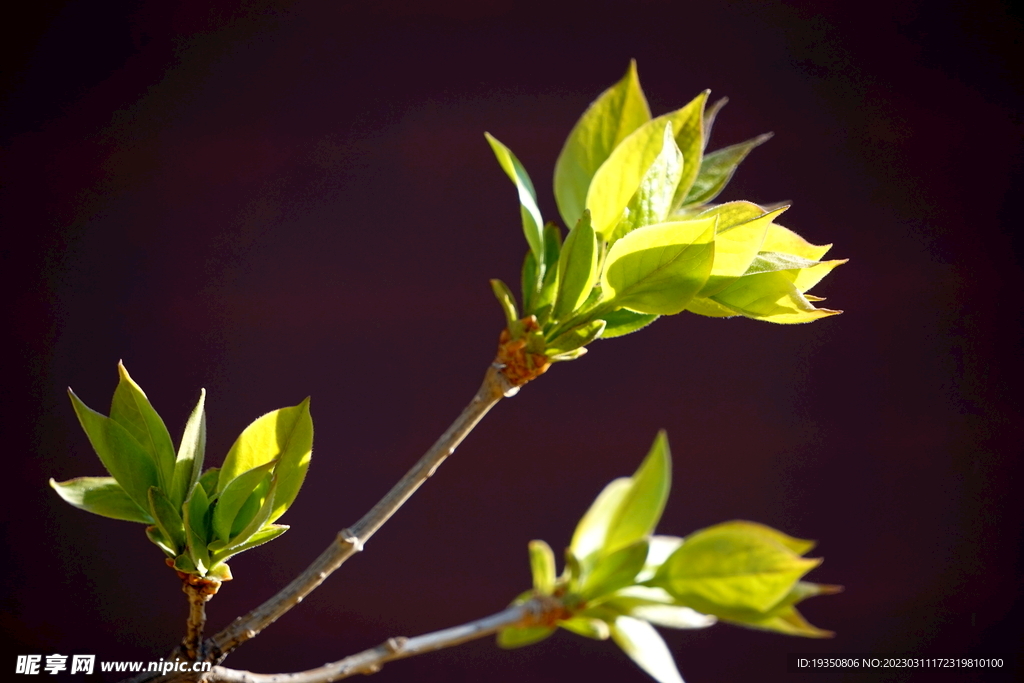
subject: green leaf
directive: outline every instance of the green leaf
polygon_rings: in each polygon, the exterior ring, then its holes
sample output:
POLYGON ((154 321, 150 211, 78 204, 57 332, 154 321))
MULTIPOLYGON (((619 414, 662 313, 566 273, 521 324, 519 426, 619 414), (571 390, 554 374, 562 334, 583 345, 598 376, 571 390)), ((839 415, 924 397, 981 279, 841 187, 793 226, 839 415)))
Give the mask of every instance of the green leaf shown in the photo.
POLYGON ((813 260, 820 260, 830 249, 832 245, 813 245, 796 233, 780 225, 772 223, 769 228, 762 247, 762 251, 769 251, 787 253, 813 260))
POLYGON ((793 324, 809 322, 825 317, 841 313, 842 311, 815 307, 803 292, 826 275, 846 260, 837 260, 818 263, 802 269, 755 272, 739 278, 708 299, 737 315, 783 324, 793 324))
POLYGON ((503 144, 488 133, 484 134, 502 168, 516 186, 519 197, 524 235, 530 248, 538 262, 542 262, 544 253, 544 236, 542 230, 543 222, 537 202, 533 185, 527 173, 522 165, 512 152, 503 144))
POLYGON ((582 577, 579 593, 583 600, 588 601, 612 593, 633 583, 636 576, 643 567, 649 547, 644 539, 606 555, 599 555, 582 577))
POLYGON ((660 316, 653 314, 644 314, 624 309, 619 309, 603 315, 600 318, 607 322, 600 339, 608 339, 632 333, 647 326, 660 316))
POLYGON ((242 473, 274 460, 279 460, 274 472, 278 482, 275 506, 268 522, 276 521, 288 508, 294 500, 304 479, 310 461, 313 436, 313 426, 309 411, 309 398, 296 406, 275 410, 257 419, 244 430, 230 450, 221 469, 217 487, 218 492, 223 492, 228 484, 242 473))
POLYGON ((138 506, 113 477, 80 477, 63 482, 56 482, 53 478, 49 480, 50 485, 63 500, 80 509, 113 519, 150 524, 154 523, 150 514, 138 506))
POLYGON ((497 634, 497 642, 498 646, 504 649, 513 649, 522 647, 536 643, 550 636, 557 628, 553 626, 542 626, 538 627, 518 628, 515 627, 504 629, 497 634))
POLYGON ((778 632, 789 635, 818 638, 829 638, 835 636, 833 632, 814 627, 796 610, 795 605, 805 599, 819 595, 835 594, 842 591, 842 586, 826 585, 798 581, 783 600, 767 612, 758 612, 737 610, 723 615, 721 620, 749 628, 778 632))
POLYGON ((143 390, 131 378, 122 362, 118 362, 118 368, 120 379, 114 393, 110 411, 110 419, 124 427, 145 450, 156 465, 159 484, 161 488, 170 489, 175 467, 175 451, 168 431, 162 419, 153 408, 143 390))
POLYGON ((567 555, 571 554, 577 559, 586 559, 603 548, 609 527, 619 507, 633 485, 630 477, 616 478, 604 488, 581 519, 576 528, 567 555))
POLYGON ((659 626, 681 629, 707 628, 717 622, 716 616, 702 614, 691 608, 677 605, 671 595, 662 589, 638 585, 623 588, 610 596, 596 603, 599 607, 617 615, 631 616, 659 626))
POLYGON ((271 522, 272 512, 277 507, 276 494, 279 489, 279 480, 275 473, 263 503, 256 514, 244 528, 230 538, 224 550, 231 550, 247 542, 258 532, 271 522))
POLYGON ((215 500, 217 492, 217 485, 219 481, 221 467, 210 467, 199 477, 198 482, 203 488, 209 500, 215 500))
POLYGON ((156 467, 150 455, 131 435, 126 429, 116 422, 89 408, 69 389, 68 391, 77 416, 93 447, 104 466, 131 499, 143 510, 148 509, 148 488, 158 484, 158 478, 156 467))
POLYGON ((713 264, 714 252, 715 218, 657 224, 636 230, 616 242, 609 251, 601 288, 612 304, 646 314, 674 314, 682 311, 707 280, 713 264))
POLYGON ((212 524, 214 535, 222 541, 227 542, 231 536, 232 527, 243 505, 260 483, 271 476, 271 471, 277 463, 276 459, 243 473, 231 481, 221 493, 213 509, 212 524))
POLYGON ((528 545, 532 577, 534 589, 544 595, 551 595, 554 591, 556 575, 555 561, 553 552, 548 544, 542 540, 533 540, 528 545))
POLYGON ((556 225, 549 223, 544 227, 545 243, 543 278, 533 305, 539 321, 546 322, 547 315, 543 311, 550 311, 558 288, 559 276, 558 265, 562 244, 560 230, 556 225))
POLYGON ((720 291, 745 274, 754 262, 762 246, 769 227, 775 218, 786 209, 781 209, 741 223, 725 226, 719 221, 716 232, 714 260, 710 276, 698 296, 708 297, 720 291))
POLYGON ((176 507, 180 508, 188 492, 194 484, 199 479, 204 461, 206 440, 205 389, 201 389, 200 397, 185 426, 175 462, 172 486, 169 493, 169 497, 176 507))
POLYGON ((597 170, 621 141, 640 126, 650 120, 650 110, 639 83, 634 59, 621 80, 598 97, 583 114, 570 133, 556 162, 554 174, 554 190, 556 202, 565 225, 574 225, 586 207, 586 199, 591 180, 597 170))
POLYGON ((545 353, 551 357, 567 354, 585 346, 601 336, 606 324, 604 320, 594 320, 566 331, 547 344, 545 353))
POLYGON ((563 320, 576 311, 589 295, 597 280, 598 272, 598 251, 596 237, 590 222, 589 212, 584 211, 583 215, 569 234, 561 251, 557 265, 558 275, 558 291, 555 299, 553 315, 556 320, 563 320))
POLYGON ((186 534, 187 554, 196 568, 196 573, 204 576, 211 565, 207 544, 212 538, 212 534, 209 528, 209 501, 201 482, 197 482, 192 488, 183 506, 183 523, 186 534))
POLYGON ((754 148, 762 144, 772 137, 771 132, 756 137, 741 143, 717 150, 704 156, 700 166, 700 171, 685 197, 682 205, 695 204, 704 204, 715 198, 724 188, 731 178, 739 164, 754 148))
POLYGON ((665 430, 660 430, 651 448, 635 474, 630 478, 631 486, 626 492, 608 524, 608 532, 602 548, 602 553, 610 553, 630 545, 652 534, 663 512, 671 486, 671 457, 665 430))
POLYGON ((159 488, 154 486, 149 488, 149 495, 150 511, 163 537, 174 550, 174 555, 179 553, 186 547, 186 535, 182 518, 178 510, 163 491, 159 488))
POLYGON ((533 252, 528 250, 524 259, 521 275, 521 293, 523 301, 523 315, 525 316, 536 312, 536 308, 534 302, 539 293, 541 286, 540 272, 538 268, 538 264, 533 252))
POLYGON ((683 155, 683 174, 677 189, 690 186, 687 178, 691 175, 696 176, 701 144, 702 112, 707 95, 706 91, 682 108, 661 116, 642 125, 619 144, 595 173, 588 190, 585 206, 591 211, 593 229, 606 240, 652 164, 663 150, 665 125, 671 123, 676 142, 683 155))
POLYGON ((615 620, 611 630, 611 637, 634 662, 660 683, 684 683, 670 652, 663 639, 651 625, 644 621, 621 615, 615 620))
POLYGON ((710 107, 705 110, 704 115, 704 148, 706 148, 710 138, 712 129, 717 115, 728 102, 728 97, 722 97, 714 102, 710 107))
POLYGON ((674 195, 682 177, 683 169, 683 156, 674 138, 671 122, 664 125, 663 146, 661 151, 646 171, 633 195, 623 210, 620 219, 607 235, 608 241, 613 242, 636 229, 645 226, 663 222, 671 209, 674 195))
POLYGON ((610 628, 606 622, 600 619, 589 617, 577 616, 569 619, 560 621, 558 625, 560 627, 588 638, 598 640, 604 640, 608 639, 611 633, 610 628))
POLYGON ((511 329, 514 323, 519 317, 516 307, 515 298, 505 283, 498 279, 491 279, 490 282, 494 294, 502 308, 506 319, 507 328, 511 329))
POLYGON ((176 558, 176 553, 170 542, 163 535, 159 528, 156 525, 146 526, 145 532, 149 540, 156 545, 167 555, 172 558, 176 558))
POLYGON ((763 612, 780 602, 790 591, 798 579, 819 564, 821 560, 802 558, 778 538, 766 533, 760 525, 730 522, 709 527, 688 536, 680 548, 667 560, 654 578, 647 584, 665 589, 681 603, 705 613, 718 615, 721 610, 748 609, 763 612))
POLYGON ((272 477, 266 477, 259 481, 255 489, 244 502, 240 508, 231 524, 230 537, 234 537, 238 534, 247 526, 248 526, 264 504, 270 487, 270 481, 272 477))
POLYGON ((245 542, 234 546, 219 548, 214 552, 212 543, 211 548, 212 555, 211 560, 215 563, 221 563, 240 553, 266 543, 280 536, 290 528, 288 525, 284 525, 270 524, 256 532, 245 542))

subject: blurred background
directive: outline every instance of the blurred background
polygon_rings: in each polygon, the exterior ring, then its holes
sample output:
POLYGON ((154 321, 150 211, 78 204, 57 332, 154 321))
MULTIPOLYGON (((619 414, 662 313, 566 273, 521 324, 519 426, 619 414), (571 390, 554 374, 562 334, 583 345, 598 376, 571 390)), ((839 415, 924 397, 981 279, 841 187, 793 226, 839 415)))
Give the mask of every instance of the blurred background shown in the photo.
MULTIPOLYGON (((847 589, 800 607, 812 624, 838 632, 832 641, 802 640, 721 625, 702 631, 662 631, 689 683, 809 680, 1007 681, 1020 674, 1021 622, 1020 226, 1021 148, 1020 14, 1001 2, 690 2, 186 2, 73 0, 25 4, 5 20, 0 114, 2 266, 7 344, 0 401, 5 449, 3 605, 5 668, 20 654, 96 654, 99 660, 152 660, 164 655, 182 638, 186 606, 178 581, 137 525, 87 515, 60 502, 46 480, 103 474, 65 395, 69 385, 91 406, 106 413, 121 358, 178 437, 202 386, 208 390, 208 464, 218 464, 240 430, 261 413, 311 397, 316 433, 312 469, 280 540, 232 560, 235 577, 208 606, 211 633, 273 594, 370 507, 447 426, 476 391, 504 321, 486 280, 515 282, 525 249, 515 192, 482 137, 488 130, 514 150, 534 178, 545 218, 557 218, 549 179, 562 142, 585 107, 635 59, 654 114, 680 107, 705 88, 731 99, 715 126, 712 149, 774 130, 775 138, 750 155, 721 199, 794 203, 782 222, 815 243, 835 243, 831 257, 851 259, 814 290, 846 314, 801 327, 677 315, 635 335, 595 344, 581 361, 562 364, 499 405, 397 517, 315 594, 226 662, 232 667, 279 673, 318 666, 398 635, 415 635, 497 612, 530 583, 525 544, 537 537, 564 548, 578 519, 604 484, 635 469, 659 428, 668 429, 675 465, 673 492, 659 531, 677 536, 730 518, 756 520, 818 543, 825 562, 807 578, 847 589), (787 674, 788 652, 1003 655, 1016 673, 787 674)), ((489 639, 386 666, 375 681, 649 681, 615 646, 562 633, 528 649, 504 653, 489 639)))

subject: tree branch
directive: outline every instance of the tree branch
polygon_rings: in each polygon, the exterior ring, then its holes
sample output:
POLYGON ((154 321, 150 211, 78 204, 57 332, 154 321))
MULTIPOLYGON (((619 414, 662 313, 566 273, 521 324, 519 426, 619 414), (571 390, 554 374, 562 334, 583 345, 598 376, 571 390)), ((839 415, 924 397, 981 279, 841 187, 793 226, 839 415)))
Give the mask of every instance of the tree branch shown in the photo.
POLYGON ((353 554, 362 550, 364 544, 404 503, 454 450, 482 418, 502 397, 514 395, 518 390, 504 375, 500 364, 495 363, 488 368, 483 383, 471 401, 459 416, 434 444, 392 489, 354 525, 339 532, 336 538, 309 567, 274 596, 247 614, 239 618, 204 643, 203 650, 209 660, 217 664, 221 663, 231 651, 260 632, 300 602, 353 554))
POLYGON ((203 632, 206 621, 205 605, 212 595, 199 586, 193 585, 185 581, 183 585, 183 591, 188 596, 189 606, 189 614, 186 626, 186 635, 181 645, 182 653, 186 659, 194 661, 201 658, 200 650, 203 632))
POLYGON ((385 663, 457 645, 492 634, 503 628, 518 625, 535 625, 545 619, 544 615, 557 604, 548 599, 535 598, 523 604, 509 608, 499 613, 459 626, 411 638, 391 638, 378 646, 315 669, 285 674, 259 674, 217 666, 199 679, 205 683, 327 683, 358 674, 369 674, 378 672, 385 663))

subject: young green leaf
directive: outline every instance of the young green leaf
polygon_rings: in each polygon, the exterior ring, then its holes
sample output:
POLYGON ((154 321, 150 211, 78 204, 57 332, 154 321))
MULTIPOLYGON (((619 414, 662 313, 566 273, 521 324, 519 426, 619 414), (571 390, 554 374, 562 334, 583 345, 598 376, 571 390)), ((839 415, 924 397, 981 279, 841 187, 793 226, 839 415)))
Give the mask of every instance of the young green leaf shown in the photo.
POLYGON ((591 565, 582 577, 578 592, 583 600, 588 601, 612 593, 633 583, 636 576, 643 567, 648 551, 648 545, 644 539, 610 553, 597 556, 596 561, 585 563, 591 565))
POLYGON ((157 469, 150 455, 131 435, 126 429, 116 422, 89 408, 69 389, 69 394, 79 421, 87 435, 91 444, 104 466, 131 499, 143 510, 148 509, 148 488, 158 483, 157 469))
MULTIPOLYGON (((624 477, 615 479, 604 488, 581 519, 576 528, 567 554, 579 559, 585 559, 598 552, 604 547, 610 524, 623 500, 632 486, 632 478, 624 477)), ((569 564, 567 556, 567 568, 569 564)))
POLYGON ((645 173, 633 195, 623 210, 620 219, 607 235, 610 244, 639 227, 664 222, 672 206, 673 197, 682 177, 683 169, 683 156, 674 138, 671 123, 665 123, 662 149, 645 173))
MULTIPOLYGON (((651 448, 635 474, 630 478, 631 486, 626 492, 609 522, 607 534, 601 552, 607 554, 631 545, 653 533, 666 504, 671 485, 671 457, 665 430, 660 430, 651 448)), ((646 544, 645 553, 641 560, 646 559, 646 544)))
POLYGON ((280 461, 273 470, 278 481, 275 507, 268 521, 273 522, 283 514, 293 502, 304 479, 310 461, 313 436, 313 426, 309 411, 309 398, 297 406, 279 409, 260 417, 248 426, 238 438, 226 457, 219 476, 217 490, 222 493, 228 484, 242 473, 276 459, 280 461))
POLYGON ((636 230, 615 243, 609 251, 601 289, 614 305, 647 314, 674 314, 682 311, 707 280, 713 264, 714 250, 715 218, 657 224, 636 230))
POLYGON ((49 480, 50 485, 63 500, 80 509, 113 519, 150 524, 155 523, 150 514, 138 506, 113 477, 80 477, 63 482, 56 482, 53 478, 49 480))
POLYGON ((638 79, 635 60, 631 62, 625 76, 617 83, 602 93, 583 114, 570 133, 556 162, 554 174, 554 190, 556 202, 565 225, 574 225, 583 212, 589 187, 595 172, 624 138, 650 119, 650 111, 638 79))
POLYGON ((524 259, 521 274, 521 293, 523 304, 523 317, 537 311, 534 303, 539 294, 542 284, 537 260, 532 251, 528 250, 524 259))
POLYGON ((598 253, 596 237, 590 222, 589 211, 585 211, 579 221, 569 234, 561 251, 557 265, 558 277, 558 289, 554 304, 553 316, 555 320, 564 320, 586 300, 597 281, 598 253))
POLYGON ((609 339, 632 333, 649 325, 660 316, 653 314, 644 314, 624 309, 619 309, 602 315, 601 318, 607 323, 600 339, 609 339))
POLYGON ((544 253, 544 236, 542 230, 543 222, 537 202, 533 185, 527 173, 522 165, 512 152, 503 144, 488 133, 484 134, 502 168, 516 186, 520 202, 523 231, 530 248, 538 262, 542 262, 544 253))
POLYGON ((554 591, 556 575, 555 561, 553 552, 548 544, 542 540, 532 540, 528 546, 533 584, 535 590, 544 595, 551 595, 554 591))
POLYGON ((718 114, 721 110, 728 102, 728 97, 722 97, 715 101, 710 107, 705 110, 704 115, 703 127, 704 131, 704 148, 706 148, 709 142, 713 126, 718 114))
POLYGON ((230 537, 234 537, 240 533, 253 519, 262 507, 266 499, 270 486, 270 481, 272 477, 266 477, 261 479, 256 487, 244 502, 238 511, 231 525, 230 533, 230 537))
POLYGON ((491 279, 490 283, 494 294, 502 308, 506 319, 506 325, 510 330, 519 317, 516 307, 515 298, 505 283, 498 279, 491 279))
POLYGON ((670 652, 664 641, 654 628, 647 622, 627 616, 619 616, 611 627, 611 637, 634 662, 660 683, 684 683, 670 652))
MULTIPOLYGON (((718 305, 736 315, 783 324, 793 324, 809 322, 825 317, 841 313, 841 311, 816 307, 803 293, 845 260, 838 260, 816 263, 806 268, 752 273, 739 278, 706 300, 718 305)), ((693 312, 703 313, 699 306, 705 304, 703 300, 692 308, 693 312)), ((752 268, 762 267, 756 258, 752 268)))
POLYGON ((213 509, 212 526, 215 537, 225 542, 229 540, 231 536, 232 527, 243 505, 263 479, 268 479, 272 470, 278 461, 274 460, 243 473, 231 481, 221 493, 213 509))
POLYGON ((149 495, 150 511, 163 537, 174 550, 175 555, 183 551, 186 545, 186 535, 182 518, 178 510, 163 491, 159 488, 154 486, 149 488, 149 495))
POLYGON ((776 605, 786 596, 801 577, 819 564, 820 560, 803 558, 778 538, 767 533, 759 526, 753 527, 745 523, 722 523, 694 533, 687 537, 681 547, 667 559, 649 585, 663 588, 673 595, 680 603, 709 614, 718 614, 722 610, 752 610, 764 612, 776 605))
POLYGON ((272 479, 263 504, 249 523, 240 531, 229 539, 225 550, 232 550, 248 542, 258 532, 271 522, 272 513, 276 508, 276 494, 279 489, 279 480, 275 474, 272 479))
POLYGON ((608 639, 611 633, 609 625, 604 621, 598 618, 579 616, 560 621, 558 626, 587 638, 598 640, 604 640, 608 639))
POLYGON ((550 357, 563 356, 585 346, 601 336, 606 324, 604 320, 594 320, 566 331, 554 339, 546 345, 545 353, 550 357))
POLYGON ((167 555, 171 558, 176 558, 175 550, 167 539, 163 535, 159 528, 155 524, 146 527, 145 532, 149 540, 156 545, 167 555))
POLYGON ((513 627, 501 630, 497 636, 497 642, 498 646, 504 649, 514 649, 530 645, 540 641, 550 636, 557 628, 553 626, 541 626, 522 628, 513 627))
POLYGON ((126 429, 145 450, 156 465, 159 484, 164 489, 170 489, 175 467, 175 451, 168 431, 162 419, 153 408, 143 390, 131 378, 122 362, 118 362, 118 369, 120 379, 113 396, 109 418, 126 429))
POLYGON ((173 480, 169 494, 171 500, 179 509, 193 484, 199 479, 204 461, 206 440, 205 389, 201 389, 200 397, 185 426, 175 462, 173 480))
POLYGON ((671 123, 674 137, 683 157, 683 173, 678 187, 690 187, 686 179, 691 173, 693 149, 697 148, 697 160, 701 143, 702 113, 707 94, 706 91, 682 108, 654 119, 639 127, 619 144, 595 173, 588 190, 585 206, 590 209, 594 230, 606 240, 639 186, 645 174, 664 147, 664 133, 666 124, 671 123))
POLYGON ((192 488, 183 506, 183 524, 186 535, 187 554, 196 570, 199 575, 205 575, 207 570, 211 565, 207 544, 213 538, 209 525, 209 501, 202 483, 198 481, 192 488))
POLYGON ((215 544, 211 544, 211 560, 214 564, 214 570, 221 563, 240 553, 266 543, 285 533, 290 527, 286 525, 269 524, 252 535, 243 543, 229 547, 225 545, 214 550, 215 544))
POLYGON ((692 204, 697 205, 709 202, 721 192, 729 181, 740 163, 754 148, 762 144, 772 137, 771 132, 735 145, 717 150, 704 156, 700 166, 700 171, 681 204, 684 205, 692 204))
POLYGON ((221 467, 211 467, 206 470, 198 479, 197 481, 203 488, 209 500, 215 500, 217 493, 217 485, 219 481, 221 467))
POLYGON ((786 209, 779 210, 761 215, 754 219, 733 225, 723 226, 720 218, 716 232, 714 262, 708 279, 698 295, 702 297, 708 297, 718 292, 748 272, 762 246, 769 227, 773 220, 786 209))

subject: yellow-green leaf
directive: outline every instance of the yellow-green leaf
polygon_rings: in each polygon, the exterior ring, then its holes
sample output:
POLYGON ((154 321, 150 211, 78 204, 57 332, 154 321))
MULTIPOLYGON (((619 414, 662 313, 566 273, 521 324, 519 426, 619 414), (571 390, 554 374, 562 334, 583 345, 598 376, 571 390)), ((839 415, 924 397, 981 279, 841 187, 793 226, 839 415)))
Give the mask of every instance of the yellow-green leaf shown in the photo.
POLYGON ((619 616, 611 627, 611 637, 628 656, 642 669, 660 683, 683 683, 670 651, 654 627, 645 621, 625 616, 619 616))
MULTIPOLYGON (((671 486, 671 457, 666 433, 662 429, 657 435, 648 453, 638 469, 630 479, 631 484, 609 522, 607 536, 602 547, 602 553, 607 554, 628 546, 652 534, 663 512, 671 486)), ((646 558, 646 547, 642 560, 646 558)))
POLYGON ((638 187, 623 210, 619 220, 607 236, 609 242, 613 242, 636 229, 645 226, 663 222, 672 208, 673 197, 681 179, 683 171, 683 156, 674 138, 671 123, 665 123, 662 149, 643 176, 638 187))
POLYGON ((156 466, 159 484, 162 489, 170 490, 175 466, 175 451, 168 431, 162 419, 153 408, 144 392, 128 373, 122 362, 118 362, 119 381, 113 396, 110 412, 110 419, 122 426, 144 448, 156 466))
POLYGON ((677 189, 690 186, 687 178, 691 175, 696 176, 702 142, 702 113, 708 92, 704 92, 682 108, 654 119, 639 127, 619 144, 595 173, 588 190, 585 207, 591 210, 593 225, 596 232, 607 239, 626 206, 635 193, 647 171, 664 148, 664 132, 666 124, 671 123, 674 137, 683 157, 683 173, 677 189))
POLYGON ((528 546, 533 584, 535 590, 544 595, 551 595, 554 590, 556 575, 555 561, 553 552, 548 544, 542 540, 532 540, 528 546))
POLYGON ((537 202, 533 185, 525 169, 509 148, 488 133, 484 133, 501 167, 516 186, 520 203, 523 231, 530 248, 538 262, 542 262, 544 253, 544 237, 542 231, 543 222, 537 202))
POLYGON ((591 225, 589 212, 584 211, 583 215, 567 237, 561 249, 557 265, 558 288, 554 303, 553 316, 555 320, 563 320, 577 310, 589 295, 597 280, 597 270, 598 248, 595 234, 591 225))
POLYGON ((279 460, 274 472, 278 482, 275 506, 268 522, 273 522, 281 516, 293 502, 302 484, 310 461, 313 438, 313 427, 307 398, 297 406, 279 409, 260 417, 248 426, 238 438, 226 457, 219 476, 217 490, 221 493, 233 479, 245 472, 274 460, 279 460))
POLYGON ((204 388, 200 393, 200 397, 185 426, 175 462, 173 480, 169 493, 170 501, 180 508, 188 492, 201 475, 205 455, 206 433, 205 398, 206 393, 204 388))
POLYGON ((650 119, 650 112, 638 79, 635 60, 631 62, 626 74, 620 81, 602 93, 583 114, 570 133, 556 162, 554 174, 554 192, 559 211, 566 226, 574 225, 584 211, 588 189, 595 172, 624 138, 650 119))
POLYGON ((158 484, 157 468, 151 456, 124 427, 107 417, 89 408, 69 389, 69 395, 79 421, 87 435, 91 444, 104 466, 131 499, 143 510, 148 509, 148 488, 158 484))
POLYGON ((616 242, 609 251, 602 282, 602 290, 611 303, 640 313, 655 314, 674 314, 684 310, 688 302, 704 285, 711 271, 714 257, 715 218, 708 218, 657 224, 636 230, 616 242))
POLYGON ((724 188, 734 174, 736 169, 749 152, 772 137, 771 132, 735 145, 720 149, 705 155, 700 165, 699 173, 682 202, 683 205, 692 204, 700 205, 708 202, 715 198, 724 188))
POLYGON ((109 518, 147 524, 155 523, 150 514, 138 506, 113 477, 80 477, 63 482, 56 482, 53 478, 49 480, 50 485, 63 500, 80 509, 109 518))
POLYGON ((727 610, 753 610, 763 613, 775 606, 790 592, 801 577, 819 564, 820 560, 800 557, 789 545, 803 546, 799 540, 785 541, 767 532, 759 525, 729 522, 703 529, 687 537, 679 549, 667 559, 649 585, 664 588, 681 603, 705 613, 725 616, 727 610))

